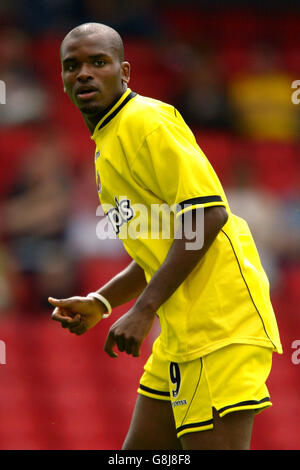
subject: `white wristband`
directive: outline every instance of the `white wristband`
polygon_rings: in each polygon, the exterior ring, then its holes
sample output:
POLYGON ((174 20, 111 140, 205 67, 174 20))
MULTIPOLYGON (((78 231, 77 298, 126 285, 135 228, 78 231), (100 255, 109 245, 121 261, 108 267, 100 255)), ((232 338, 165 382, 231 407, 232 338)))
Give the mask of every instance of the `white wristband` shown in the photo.
POLYGON ((108 300, 100 294, 96 292, 92 292, 88 294, 87 297, 94 298, 98 300, 104 304, 107 309, 107 313, 104 314, 102 318, 106 318, 109 317, 112 311, 112 308, 108 300))

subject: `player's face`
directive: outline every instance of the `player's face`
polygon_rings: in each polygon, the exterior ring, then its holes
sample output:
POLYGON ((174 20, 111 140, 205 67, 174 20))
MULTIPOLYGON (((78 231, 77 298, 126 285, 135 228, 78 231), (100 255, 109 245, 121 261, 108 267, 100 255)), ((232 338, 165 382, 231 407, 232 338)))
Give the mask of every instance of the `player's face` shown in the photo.
POLYGON ((124 91, 124 83, 128 83, 130 67, 128 62, 121 62, 116 50, 110 46, 108 39, 100 37, 96 34, 92 34, 87 36, 82 35, 76 38, 70 38, 63 47, 61 54, 62 66, 62 77, 65 91, 75 105, 83 113, 89 115, 95 115, 100 114, 116 100, 121 96, 124 91))

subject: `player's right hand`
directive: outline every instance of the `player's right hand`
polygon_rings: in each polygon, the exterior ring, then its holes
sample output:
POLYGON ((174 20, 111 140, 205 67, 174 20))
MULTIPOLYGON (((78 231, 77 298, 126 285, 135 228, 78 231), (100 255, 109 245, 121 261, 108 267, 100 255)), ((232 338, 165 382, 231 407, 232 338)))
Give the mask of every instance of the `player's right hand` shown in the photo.
POLYGON ((105 306, 95 299, 86 297, 75 296, 65 299, 57 299, 50 297, 48 299, 49 303, 55 308, 52 314, 52 319, 61 323, 61 327, 69 329, 72 334, 81 335, 94 326, 101 320, 106 311, 105 306))

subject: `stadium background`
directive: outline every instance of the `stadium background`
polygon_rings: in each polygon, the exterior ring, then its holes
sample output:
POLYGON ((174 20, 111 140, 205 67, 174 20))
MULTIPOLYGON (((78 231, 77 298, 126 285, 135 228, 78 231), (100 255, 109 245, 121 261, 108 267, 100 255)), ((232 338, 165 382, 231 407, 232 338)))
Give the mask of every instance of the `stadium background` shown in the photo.
POLYGON ((135 399, 138 379, 158 328, 156 324, 143 346, 141 358, 133 359, 123 354, 115 361, 104 354, 103 346, 109 326, 126 308, 117 309, 113 317, 81 337, 72 336, 49 319, 51 311, 46 300, 48 295, 62 297, 94 290, 129 262, 118 240, 99 240, 95 233, 101 216, 96 214, 98 202, 93 169, 94 148, 80 115, 64 95, 60 78, 59 47, 61 39, 68 30, 84 21, 99 21, 117 28, 124 38, 126 55, 132 66, 131 88, 140 93, 172 103, 178 107, 195 132, 198 142, 214 166, 225 188, 233 210, 249 222, 271 282, 271 291, 285 354, 274 357, 274 367, 268 382, 274 406, 257 417, 252 442, 252 449, 300 449, 299 416, 300 356, 293 347, 300 338, 299 326, 300 276, 299 150, 300 106, 292 103, 292 82, 300 78, 299 41, 300 11, 286 2, 237 2, 195 1, 110 0, 103 5, 94 0, 28 1, 0 3, 0 77, 7 85, 6 105, 0 104, 0 337, 6 346, 6 364, 0 364, 0 449, 116 449, 120 447, 128 426, 135 399))

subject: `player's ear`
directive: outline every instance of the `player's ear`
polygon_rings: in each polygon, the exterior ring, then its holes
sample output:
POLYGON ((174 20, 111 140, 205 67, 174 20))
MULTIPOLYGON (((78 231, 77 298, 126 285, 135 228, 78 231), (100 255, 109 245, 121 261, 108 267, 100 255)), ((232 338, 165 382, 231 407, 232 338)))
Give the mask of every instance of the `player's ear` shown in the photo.
POLYGON ((127 62, 125 61, 121 63, 121 76, 122 82, 124 82, 128 84, 130 79, 130 64, 127 62))

